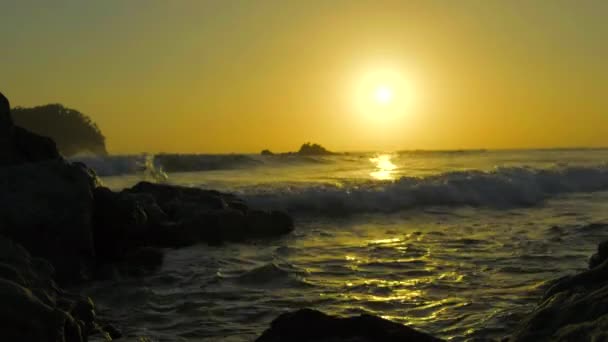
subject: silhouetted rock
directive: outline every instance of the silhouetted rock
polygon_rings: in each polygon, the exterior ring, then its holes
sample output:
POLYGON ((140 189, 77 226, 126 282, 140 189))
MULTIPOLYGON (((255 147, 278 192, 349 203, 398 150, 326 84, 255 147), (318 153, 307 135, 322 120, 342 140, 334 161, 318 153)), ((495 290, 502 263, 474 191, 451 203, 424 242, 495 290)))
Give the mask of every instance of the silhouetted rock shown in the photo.
POLYGON ((2 133, 6 133, 5 129, 10 128, 14 126, 10 112, 10 104, 7 98, 1 93, 0 94, 0 129, 2 133))
POLYGON ((93 213, 93 202, 92 191, 98 182, 93 173, 81 164, 71 164, 64 161, 45 161, 4 167, 0 167, 0 233, 22 244, 35 256, 46 258, 51 261, 57 270, 60 281, 83 278, 86 264, 95 257, 91 220, 93 213))
POLYGON ((598 248, 598 255, 591 269, 572 276, 567 276, 558 280, 551 286, 538 306, 524 321, 511 339, 515 341, 593 341, 606 340, 608 336, 606 332, 608 325, 608 262, 605 258, 607 242, 602 242, 598 248))
POLYGON ((598 266, 608 259, 608 241, 604 241, 598 245, 597 252, 598 253, 593 254, 590 259, 589 262, 589 268, 592 269, 598 266))
POLYGON ((322 146, 318 144, 316 144, 306 143, 302 145, 297 153, 299 155, 331 155, 335 153, 329 151, 322 146))
POLYGON ((0 93, 0 166, 13 165, 50 160, 60 160, 61 157, 52 139, 35 134, 13 124, 10 113, 10 105, 7 99, 0 93))
POLYGON ((14 123, 35 133, 52 138, 63 155, 70 156, 80 153, 87 153, 99 155, 106 155, 105 138, 96 124, 87 116, 74 109, 67 108, 59 104, 51 104, 30 108, 17 107, 12 109, 12 115, 14 123))
POLYGON ((441 340, 403 325, 370 315, 363 315, 356 317, 343 318, 330 316, 318 311, 309 309, 302 309, 295 312, 283 314, 274 320, 271 325, 256 341, 261 342, 316 342, 320 341, 335 342, 376 342, 380 341, 403 342, 410 342, 441 341, 441 340))
POLYGON ((176 246, 193 244, 199 242, 206 242, 214 244, 226 241, 242 241, 254 238, 276 237, 291 232, 294 226, 292 219, 286 214, 278 212, 251 211, 245 203, 234 195, 222 193, 217 191, 142 182, 124 192, 141 195, 146 194, 152 196, 162 211, 172 223, 166 222, 156 222, 150 226, 151 239, 157 243, 164 242, 170 246, 176 246))
POLYGON ((276 154, 267 149, 263 150, 260 155, 269 156, 316 156, 331 155, 335 155, 336 153, 329 151, 321 145, 317 144, 309 143, 304 143, 297 152, 293 152, 281 153, 276 154))
POLYGON ((65 342, 86 342, 86 336, 97 330, 103 331, 96 324, 95 307, 90 298, 68 293, 59 289, 52 279, 53 267, 43 259, 32 258, 26 250, 17 244, 0 236, 0 299, 1 335, 3 341, 42 341, 65 342))

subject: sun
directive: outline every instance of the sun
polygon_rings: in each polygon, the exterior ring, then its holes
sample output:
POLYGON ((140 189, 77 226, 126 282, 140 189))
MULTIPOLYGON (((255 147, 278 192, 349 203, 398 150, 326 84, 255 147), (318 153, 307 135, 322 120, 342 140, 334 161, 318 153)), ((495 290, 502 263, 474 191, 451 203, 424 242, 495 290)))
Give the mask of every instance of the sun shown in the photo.
POLYGON ((381 85, 376 88, 374 95, 377 102, 382 105, 387 105, 391 103, 393 99, 393 89, 387 86, 381 85))
POLYGON ((411 81, 399 70, 395 69, 384 68, 370 70, 360 75, 358 79, 354 81, 354 93, 350 97, 356 112, 360 115, 367 121, 390 124, 412 112, 412 101, 414 93, 411 81))

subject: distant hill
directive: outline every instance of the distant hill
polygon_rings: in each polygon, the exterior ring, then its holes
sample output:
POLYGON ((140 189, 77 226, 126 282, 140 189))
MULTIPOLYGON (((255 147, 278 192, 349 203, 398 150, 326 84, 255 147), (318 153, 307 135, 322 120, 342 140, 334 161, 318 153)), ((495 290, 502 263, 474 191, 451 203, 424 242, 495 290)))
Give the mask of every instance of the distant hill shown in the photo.
POLYGON ((31 108, 17 107, 12 109, 12 116, 16 125, 23 127, 38 134, 52 138, 56 143, 58 148, 63 155, 67 157, 80 153, 88 153, 98 155, 107 155, 105 142, 105 138, 96 124, 86 115, 74 109, 67 108, 60 104, 49 104, 31 108))

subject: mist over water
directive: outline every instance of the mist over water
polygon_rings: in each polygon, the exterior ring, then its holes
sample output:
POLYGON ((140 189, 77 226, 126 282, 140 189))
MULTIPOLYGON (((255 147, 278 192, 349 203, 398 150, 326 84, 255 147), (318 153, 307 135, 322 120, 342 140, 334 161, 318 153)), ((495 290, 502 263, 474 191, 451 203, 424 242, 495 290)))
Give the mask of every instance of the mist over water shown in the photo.
POLYGON ((215 247, 200 245, 168 252, 162 270, 152 276, 91 285, 86 291, 95 298, 101 313, 126 328, 129 336, 146 336, 158 341, 190 341, 209 340, 252 341, 279 313, 308 306, 343 316, 367 312, 409 325, 444 338, 460 340, 475 337, 502 338, 537 301, 548 280, 586 268, 588 258, 599 241, 608 235, 599 223, 608 223, 608 150, 549 150, 545 151, 497 151, 353 153, 324 157, 221 155, 158 156, 146 164, 146 156, 87 157, 85 162, 99 172, 107 186, 118 189, 167 173, 160 181, 237 193, 258 208, 283 208, 296 217, 296 232, 281 239, 215 247))

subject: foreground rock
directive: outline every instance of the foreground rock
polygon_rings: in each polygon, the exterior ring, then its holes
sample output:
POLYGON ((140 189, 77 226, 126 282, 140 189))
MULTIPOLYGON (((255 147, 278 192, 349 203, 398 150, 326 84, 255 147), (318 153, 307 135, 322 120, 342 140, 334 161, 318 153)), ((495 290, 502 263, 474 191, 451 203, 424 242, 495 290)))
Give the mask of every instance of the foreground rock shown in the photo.
POLYGON ((363 315, 356 317, 343 318, 330 316, 318 311, 309 309, 302 309, 295 312, 284 314, 274 320, 271 325, 256 341, 261 342, 315 342, 319 341, 334 342, 374 342, 378 341, 407 342, 441 341, 441 340, 403 325, 369 315, 363 315))
POLYGON ((523 322, 521 326, 511 340, 516 341, 603 341, 608 339, 608 242, 603 242, 598 247, 598 253, 591 258, 590 269, 575 275, 562 278, 558 280, 551 286, 538 306, 523 322))
POLYGON ((93 203, 92 190, 96 184, 96 178, 82 165, 68 163, 64 161, 46 161, 37 163, 29 163, 0 168, 0 234, 9 237, 23 245, 37 257, 43 257, 51 261, 56 268, 60 279, 79 278, 85 270, 84 264, 95 256, 93 241, 91 220, 93 213, 93 203))
POLYGON ((24 248, 0 236, 0 325, 2 329, 1 335, 3 341, 39 341, 62 342, 82 342, 87 340, 88 335, 97 334, 105 340, 112 339, 96 322, 95 308, 93 302, 89 298, 67 293, 59 289, 52 279, 53 271, 51 264, 42 259, 32 258, 24 248))

